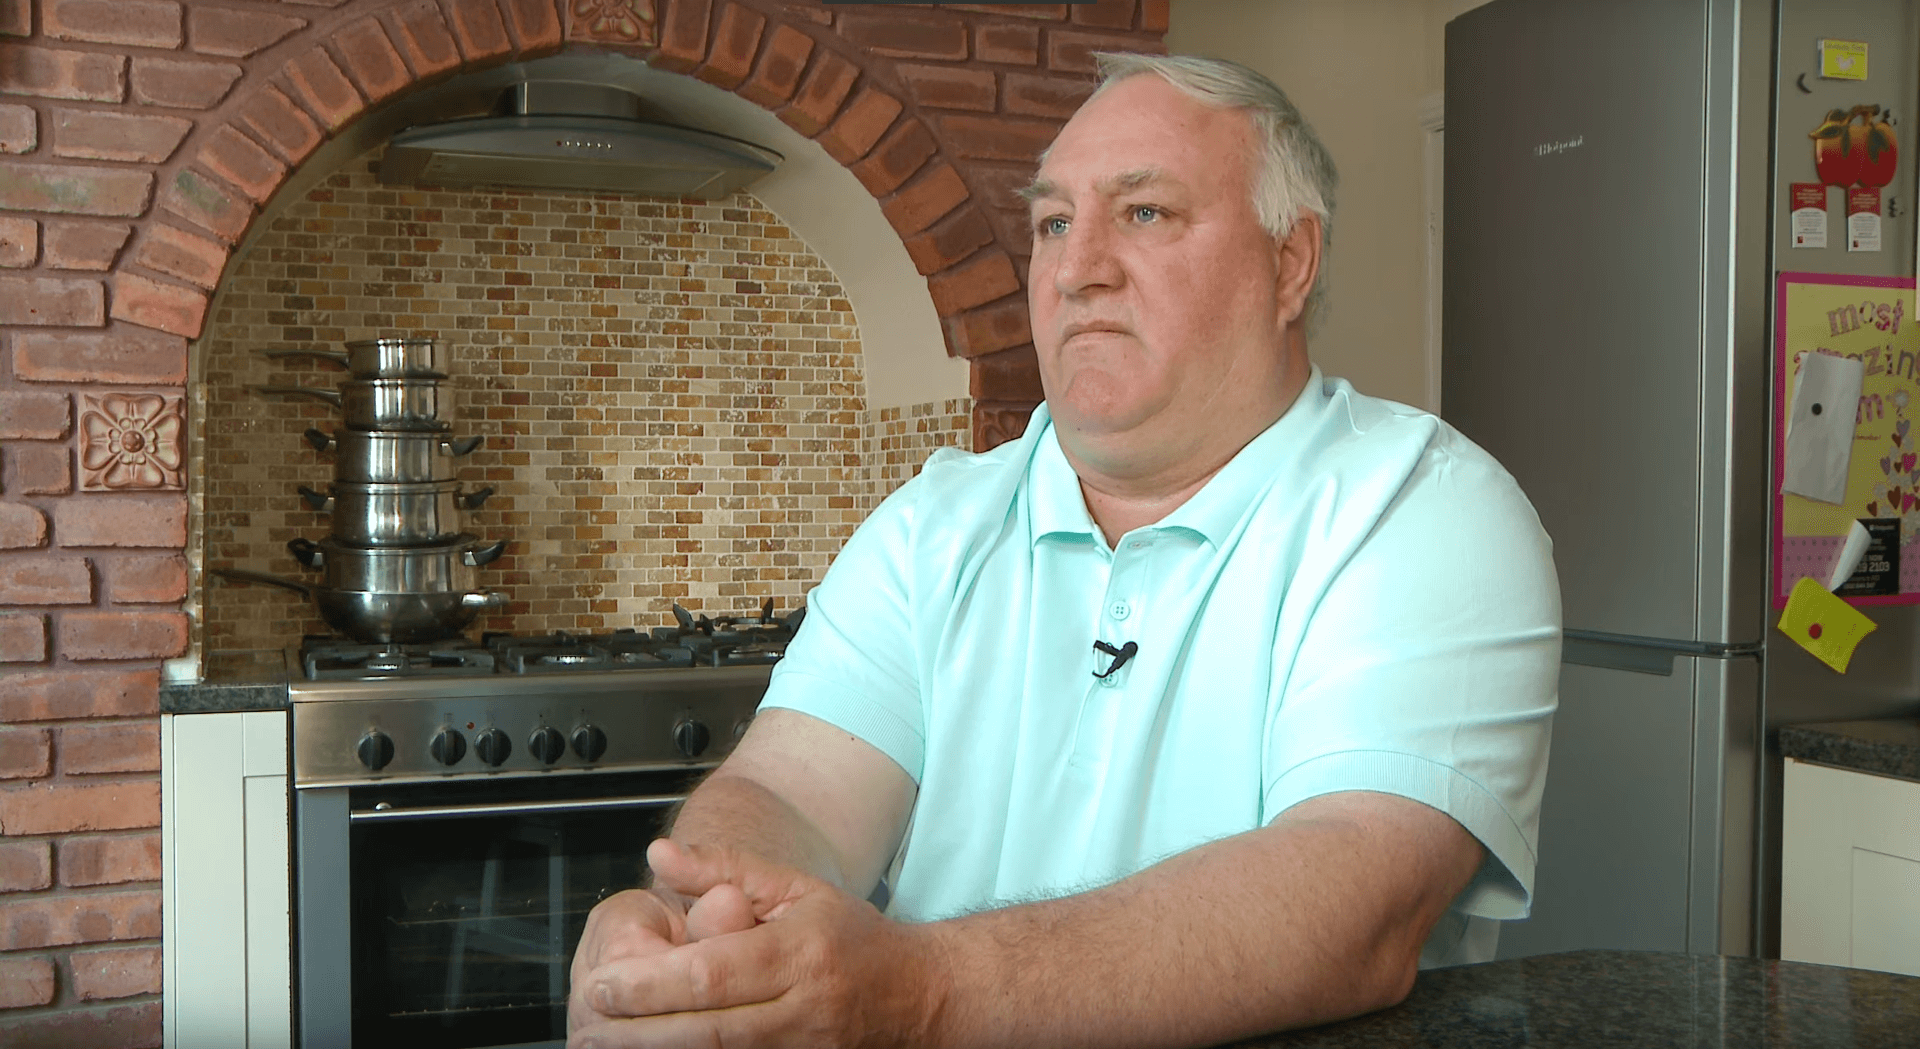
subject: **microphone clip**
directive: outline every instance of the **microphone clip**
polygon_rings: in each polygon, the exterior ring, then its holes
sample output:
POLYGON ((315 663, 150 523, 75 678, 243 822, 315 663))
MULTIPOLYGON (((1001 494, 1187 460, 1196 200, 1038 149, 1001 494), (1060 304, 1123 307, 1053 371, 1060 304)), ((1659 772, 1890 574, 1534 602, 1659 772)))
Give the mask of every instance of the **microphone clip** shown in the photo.
POLYGON ((1094 672, 1093 676, 1099 679, 1105 679, 1119 670, 1135 656, 1139 649, 1137 642, 1129 641, 1119 648, 1102 641, 1096 640, 1093 647, 1099 652, 1113 657, 1113 661, 1105 672, 1094 672))

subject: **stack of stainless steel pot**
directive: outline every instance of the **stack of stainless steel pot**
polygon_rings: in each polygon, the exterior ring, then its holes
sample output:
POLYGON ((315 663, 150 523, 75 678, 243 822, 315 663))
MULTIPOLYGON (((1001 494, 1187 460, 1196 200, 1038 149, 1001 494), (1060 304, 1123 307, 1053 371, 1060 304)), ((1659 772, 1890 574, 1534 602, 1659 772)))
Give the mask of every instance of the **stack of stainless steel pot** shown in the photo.
POLYGON ((229 577, 286 586, 309 594, 328 625, 359 642, 426 643, 459 635, 483 610, 504 605, 506 594, 477 588, 477 570, 503 554, 507 540, 485 543, 460 528, 461 511, 479 507, 494 490, 465 491, 454 477, 453 461, 481 444, 479 436, 456 440, 450 434, 451 399, 441 385, 449 376, 447 348, 430 337, 349 342, 344 353, 300 350, 262 351, 268 357, 318 357, 345 366, 351 375, 335 390, 282 386, 255 387, 259 392, 292 394, 325 400, 343 410, 345 426, 330 433, 310 428, 305 437, 318 450, 336 453, 335 478, 325 493, 303 485, 298 493, 317 511, 330 516, 331 534, 317 541, 296 537, 287 548, 305 568, 325 573, 319 585, 256 573, 222 571, 229 577))

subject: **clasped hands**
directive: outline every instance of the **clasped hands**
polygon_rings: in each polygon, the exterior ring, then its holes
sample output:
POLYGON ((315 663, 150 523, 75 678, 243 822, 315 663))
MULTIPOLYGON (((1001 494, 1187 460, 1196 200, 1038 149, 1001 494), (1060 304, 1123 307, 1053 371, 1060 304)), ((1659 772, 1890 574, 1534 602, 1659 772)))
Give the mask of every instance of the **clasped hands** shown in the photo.
POLYGON ((943 953, 931 928, 892 921, 866 901, 806 873, 770 864, 746 852, 658 839, 647 850, 655 888, 620 892, 593 908, 572 962, 568 1049, 711 1046, 890 1046, 927 1044, 941 1003, 943 953))

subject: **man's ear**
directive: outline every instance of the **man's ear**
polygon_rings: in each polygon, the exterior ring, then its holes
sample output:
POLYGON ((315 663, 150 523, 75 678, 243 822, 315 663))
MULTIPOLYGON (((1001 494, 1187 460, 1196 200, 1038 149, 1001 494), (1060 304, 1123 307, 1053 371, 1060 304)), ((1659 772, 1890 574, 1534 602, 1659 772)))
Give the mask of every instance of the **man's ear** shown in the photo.
POLYGON ((1318 216, 1303 210, 1297 217, 1287 237, 1277 242, 1276 292, 1277 320, 1290 326, 1303 320, 1307 301, 1316 281, 1321 258, 1322 224, 1318 216))

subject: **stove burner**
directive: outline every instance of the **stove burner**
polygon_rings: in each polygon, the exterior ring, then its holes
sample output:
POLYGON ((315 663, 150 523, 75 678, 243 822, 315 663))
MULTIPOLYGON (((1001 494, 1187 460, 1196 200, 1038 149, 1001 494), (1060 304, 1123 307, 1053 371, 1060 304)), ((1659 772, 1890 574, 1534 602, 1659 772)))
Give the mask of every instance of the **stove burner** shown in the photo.
POLYGON ((307 636, 301 645, 301 663, 307 678, 314 680, 349 679, 371 679, 391 677, 480 675, 495 673, 496 659, 492 653, 464 639, 428 644, 401 645, 389 644, 364 644, 326 636, 307 636))
POLYGON ((603 658, 595 654, 583 653, 554 653, 537 657, 537 662, 549 665, 575 665, 604 662, 603 658))

